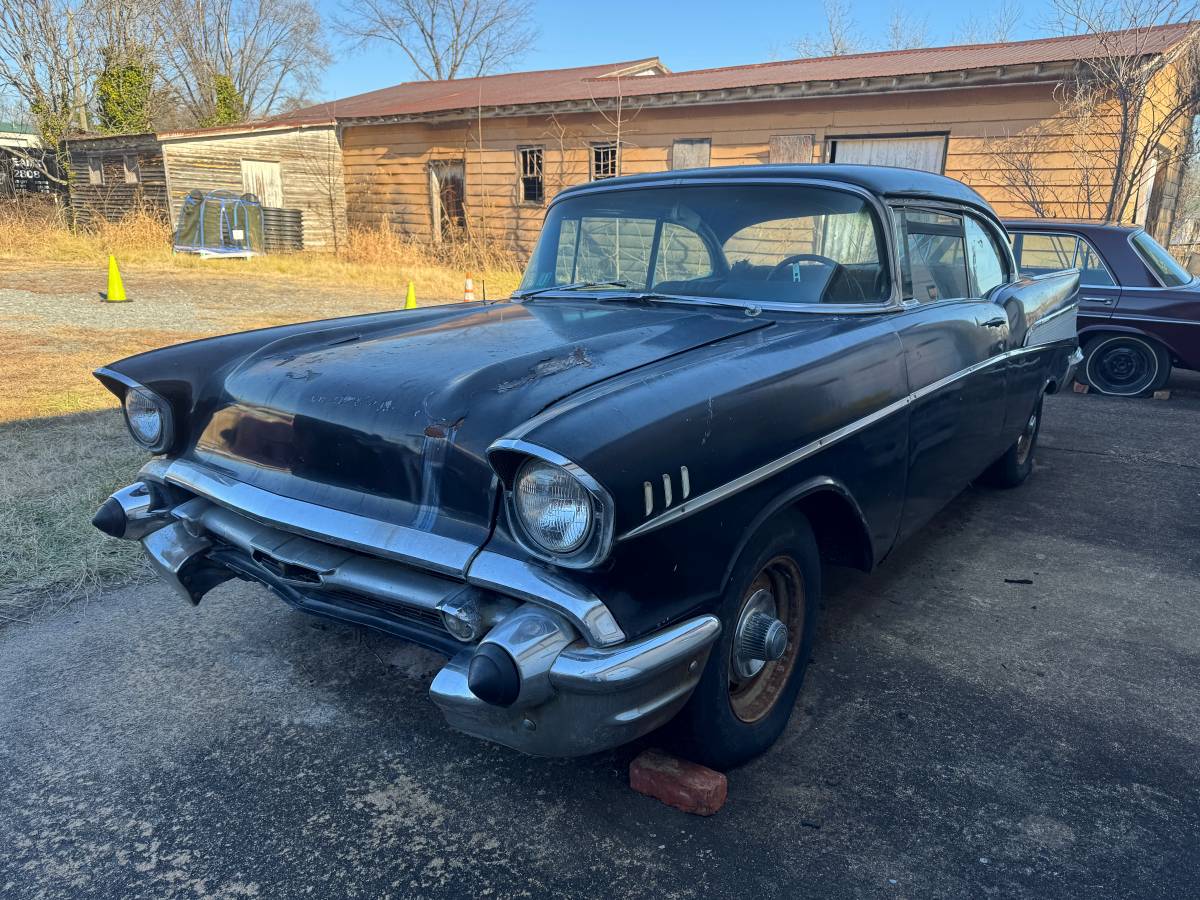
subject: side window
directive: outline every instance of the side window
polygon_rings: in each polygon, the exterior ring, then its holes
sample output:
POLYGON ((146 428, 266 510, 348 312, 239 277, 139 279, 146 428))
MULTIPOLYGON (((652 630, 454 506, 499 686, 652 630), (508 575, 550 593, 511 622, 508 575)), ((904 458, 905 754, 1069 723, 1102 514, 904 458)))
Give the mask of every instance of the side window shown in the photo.
POLYGON ((1035 276, 1077 267, 1081 269, 1081 284, 1095 286, 1114 286, 1115 282, 1109 274, 1097 252, 1087 241, 1077 236, 1063 233, 1025 233, 1014 236, 1014 252, 1021 275, 1035 276))
POLYGON ((901 245, 901 258, 905 297, 927 302, 971 296, 963 220, 960 216, 939 211, 912 209, 899 209, 896 214, 901 221, 899 238, 901 245))
POLYGON ((663 223, 655 266, 654 285, 670 282, 688 281, 706 278, 712 275, 714 270, 710 252, 703 240, 696 232, 674 223, 663 223))
POLYGON ((994 288, 1006 282, 1007 278, 1007 268, 1004 257, 990 231, 972 216, 968 216, 964 220, 968 259, 971 274, 974 280, 976 296, 983 297, 994 288))

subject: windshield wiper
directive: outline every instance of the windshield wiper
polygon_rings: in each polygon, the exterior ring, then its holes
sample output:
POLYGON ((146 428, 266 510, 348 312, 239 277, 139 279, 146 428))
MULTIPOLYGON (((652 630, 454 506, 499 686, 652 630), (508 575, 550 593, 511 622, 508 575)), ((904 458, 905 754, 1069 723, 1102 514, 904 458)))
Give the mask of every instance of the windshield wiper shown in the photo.
POLYGON ((555 285, 544 288, 522 292, 514 295, 514 299, 523 300, 549 293, 560 291, 564 292, 578 290, 583 290, 606 287, 629 288, 630 282, 622 280, 607 280, 603 281, 586 281, 560 285, 555 285))

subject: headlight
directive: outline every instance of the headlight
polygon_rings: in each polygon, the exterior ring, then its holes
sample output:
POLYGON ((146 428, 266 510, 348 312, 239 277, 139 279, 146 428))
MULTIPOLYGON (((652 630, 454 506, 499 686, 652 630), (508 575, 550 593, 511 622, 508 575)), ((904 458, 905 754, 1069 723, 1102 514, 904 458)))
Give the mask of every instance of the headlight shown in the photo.
POLYGON ((124 411, 127 424, 132 435, 137 442, 148 449, 157 451, 163 449, 167 441, 169 424, 164 413, 165 403, 150 392, 140 387, 131 387, 126 392, 124 398, 124 411))
POLYGON ((532 459, 524 463, 518 472, 514 487, 514 505, 521 525, 528 537, 545 550, 555 554, 567 554, 580 548, 588 538, 593 522, 593 502, 588 492, 578 480, 564 468, 539 459, 532 459))

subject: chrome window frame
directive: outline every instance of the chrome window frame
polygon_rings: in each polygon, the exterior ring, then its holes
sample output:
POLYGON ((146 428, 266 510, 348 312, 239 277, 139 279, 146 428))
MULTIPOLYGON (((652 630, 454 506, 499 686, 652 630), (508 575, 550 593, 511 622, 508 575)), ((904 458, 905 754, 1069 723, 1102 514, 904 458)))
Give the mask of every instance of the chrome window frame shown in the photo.
POLYGON ((1126 289, 1116 277, 1113 271, 1094 243, 1082 234, 1077 232, 1060 230, 1036 230, 1016 229, 1011 234, 1019 234, 1023 236, 1032 235, 1050 237, 1062 236, 1073 237, 1087 244, 1093 254, 1099 261, 1111 280, 1113 284, 1086 283, 1082 281, 1082 268, 1080 287, 1122 290, 1126 289))
MULTIPOLYGON (((900 298, 897 257, 892 234, 893 223, 889 205, 880 195, 859 186, 829 179, 805 179, 765 177, 738 179, 737 185, 760 185, 813 187, 852 194, 866 200, 878 216, 884 233, 882 251, 887 257, 885 267, 889 275, 890 285, 889 296, 882 301, 856 304, 792 303, 671 294, 671 299, 713 306, 740 307, 755 311, 790 312, 825 315, 831 314, 872 315, 900 311, 908 307, 900 298)), ((573 187, 569 193, 557 195, 547 207, 547 215, 560 201, 595 193, 614 193, 668 187, 695 185, 730 187, 730 178, 672 177, 667 173, 663 178, 615 188, 602 180, 573 187)), ((610 296, 612 292, 557 291, 552 288, 539 293, 540 297, 610 296)), ((654 293, 651 288, 633 293, 654 293)))

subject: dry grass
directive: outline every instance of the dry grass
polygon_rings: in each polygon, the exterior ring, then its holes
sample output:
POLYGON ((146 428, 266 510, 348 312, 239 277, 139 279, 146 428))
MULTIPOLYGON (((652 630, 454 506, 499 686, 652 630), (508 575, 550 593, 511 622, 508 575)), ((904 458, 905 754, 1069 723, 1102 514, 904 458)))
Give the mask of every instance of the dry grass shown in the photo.
POLYGON ((129 482, 146 457, 128 438, 119 411, 108 410, 39 420, 0 424, 0 547, 0 625, 10 620, 27 621, 74 600, 88 597, 104 585, 128 581, 145 571, 139 546, 105 538, 90 525, 91 516, 111 491, 129 482))
POLYGON ((47 203, 0 202, 0 258, 71 263, 102 264, 111 253, 122 266, 135 265, 146 271, 166 271, 248 279, 289 279, 303 282, 393 290, 402 299, 409 281, 414 283, 419 303, 461 299, 465 275, 474 276, 478 298, 496 299, 509 296, 520 281, 522 260, 515 254, 502 249, 485 249, 465 241, 428 246, 383 224, 376 229, 352 228, 338 254, 313 252, 263 255, 248 260, 232 259, 203 260, 192 254, 174 254, 171 249, 171 227, 157 215, 140 210, 115 223, 98 218, 94 226, 73 230, 68 227, 64 211, 47 203))
POLYGON ((463 275, 471 270, 480 294, 486 282, 489 297, 508 296, 519 279, 516 261, 504 253, 481 255, 463 246, 424 248, 387 229, 352 232, 342 253, 274 255, 247 260, 200 261, 197 257, 170 254, 168 226, 150 215, 135 215, 118 224, 102 223, 87 231, 71 232, 52 207, 0 203, 0 336, 6 383, 0 402, 0 624, 35 617, 110 584, 137 577, 145 570, 137 546, 105 539, 89 525, 93 512, 112 490, 130 481, 146 457, 128 438, 114 399, 90 375, 95 368, 131 354, 173 343, 251 328, 398 308, 409 280, 415 281, 420 305, 461 299, 463 275), (131 304, 101 303, 107 254, 118 256, 131 304))

